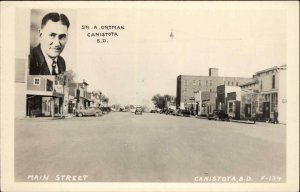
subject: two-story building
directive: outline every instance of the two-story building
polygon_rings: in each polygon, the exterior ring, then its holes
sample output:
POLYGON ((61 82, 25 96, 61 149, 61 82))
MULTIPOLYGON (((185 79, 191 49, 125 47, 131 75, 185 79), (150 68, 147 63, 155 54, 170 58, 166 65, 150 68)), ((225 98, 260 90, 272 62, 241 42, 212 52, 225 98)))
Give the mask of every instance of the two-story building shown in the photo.
POLYGON ((279 115, 278 118, 279 122, 286 123, 286 107, 287 103, 286 82, 286 72, 287 68, 286 64, 281 66, 277 66, 259 71, 255 73, 253 82, 247 84, 241 85, 243 95, 242 100, 242 109, 241 116, 247 116, 247 113, 254 113, 257 117, 259 119, 268 121, 274 119, 274 111, 277 110, 279 115))
POLYGON ((63 115, 64 85, 64 79, 63 75, 54 76, 48 75, 28 75, 27 78, 26 104, 26 116, 48 116, 63 115))

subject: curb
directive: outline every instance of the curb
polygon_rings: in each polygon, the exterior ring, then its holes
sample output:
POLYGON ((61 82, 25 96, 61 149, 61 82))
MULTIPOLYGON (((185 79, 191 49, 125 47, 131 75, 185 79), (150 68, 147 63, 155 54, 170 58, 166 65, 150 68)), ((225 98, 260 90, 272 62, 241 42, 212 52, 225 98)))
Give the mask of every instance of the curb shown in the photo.
MULTIPOLYGON (((257 123, 253 121, 249 121, 237 120, 232 120, 227 122, 231 122, 242 123, 247 124, 253 124, 257 123)), ((195 118, 201 119, 205 119, 210 120, 206 117, 197 117, 195 118)))

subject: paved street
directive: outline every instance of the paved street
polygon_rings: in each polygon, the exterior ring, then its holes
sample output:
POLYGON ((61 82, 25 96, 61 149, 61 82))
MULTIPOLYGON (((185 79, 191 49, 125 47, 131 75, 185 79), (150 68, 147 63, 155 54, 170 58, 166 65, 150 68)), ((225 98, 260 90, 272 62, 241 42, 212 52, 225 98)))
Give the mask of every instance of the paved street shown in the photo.
POLYGON ((105 182, 195 182, 195 178, 207 176, 248 176, 252 178, 251 182, 271 182, 267 180, 261 180, 261 176, 275 176, 281 177, 280 183, 285 181, 286 147, 286 126, 263 123, 251 124, 245 124, 230 122, 211 121, 203 119, 144 113, 143 115, 135 115, 131 113, 114 112, 100 117, 76 117, 56 120, 44 119, 22 119, 16 120, 15 129, 15 175, 16 181, 36 181, 39 174, 39 181, 66 181, 66 175, 75 176, 72 181, 79 180, 105 182))

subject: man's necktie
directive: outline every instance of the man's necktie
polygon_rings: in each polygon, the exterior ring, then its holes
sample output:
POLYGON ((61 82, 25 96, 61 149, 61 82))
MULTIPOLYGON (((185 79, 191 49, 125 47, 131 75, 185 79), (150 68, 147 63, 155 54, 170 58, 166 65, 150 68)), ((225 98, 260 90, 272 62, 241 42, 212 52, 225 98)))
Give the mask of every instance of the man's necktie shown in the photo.
POLYGON ((52 67, 52 75, 57 75, 56 70, 57 64, 55 60, 53 60, 52 67))

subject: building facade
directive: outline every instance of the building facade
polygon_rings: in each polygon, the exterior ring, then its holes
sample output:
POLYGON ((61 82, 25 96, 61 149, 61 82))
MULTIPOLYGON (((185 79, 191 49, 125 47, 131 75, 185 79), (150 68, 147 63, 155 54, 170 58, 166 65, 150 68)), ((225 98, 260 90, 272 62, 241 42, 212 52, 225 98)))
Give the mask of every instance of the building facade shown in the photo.
POLYGON ((92 101, 88 92, 88 83, 83 80, 83 82, 81 83, 70 83, 68 87, 69 91, 69 100, 68 105, 69 113, 70 113, 76 109, 84 109, 90 106, 92 101))
POLYGON ((286 72, 287 68, 286 64, 281 66, 277 66, 256 72, 254 76, 254 82, 242 85, 241 84, 242 96, 242 105, 241 116, 247 118, 250 114, 254 115, 255 114, 258 120, 263 120, 265 121, 274 120, 274 113, 277 109, 279 115, 278 118, 279 122, 286 123, 286 107, 287 103, 286 82, 286 72))
POLYGON ((183 75, 179 75, 177 78, 177 91, 176 96, 177 100, 176 102, 177 106, 187 106, 192 103, 194 102, 195 91, 200 91, 206 94, 206 96, 212 96, 211 98, 203 97, 207 101, 209 100, 208 104, 209 103, 212 108, 214 106, 217 89, 217 86, 221 85, 234 86, 238 86, 242 84, 248 83, 253 81, 253 78, 233 77, 224 77, 218 76, 218 69, 216 68, 210 68, 209 71, 209 76, 197 76, 183 75))
POLYGON ((27 60, 25 59, 16 59, 15 62, 15 117, 18 118, 22 118, 26 117, 26 96, 27 82, 26 69, 27 63, 26 65, 27 60))
POLYGON ((63 115, 64 85, 64 80, 63 76, 57 75, 59 76, 43 75, 28 75, 27 78, 26 104, 26 116, 53 116, 58 115, 62 116, 63 115))
POLYGON ((225 85, 221 85, 217 87, 217 91, 216 108, 218 110, 222 110, 226 113, 231 115, 235 119, 240 119, 240 115, 241 95, 241 88, 238 86, 231 86, 225 85))

